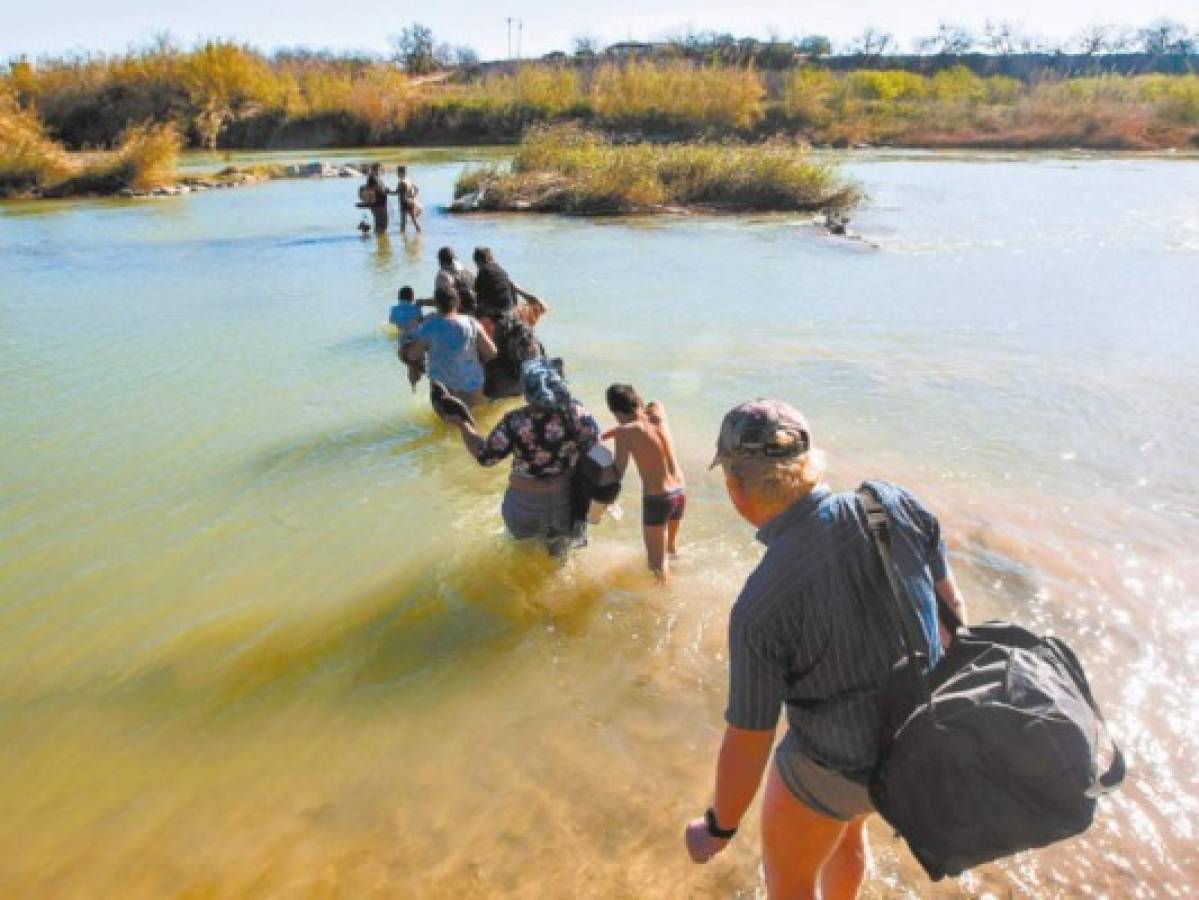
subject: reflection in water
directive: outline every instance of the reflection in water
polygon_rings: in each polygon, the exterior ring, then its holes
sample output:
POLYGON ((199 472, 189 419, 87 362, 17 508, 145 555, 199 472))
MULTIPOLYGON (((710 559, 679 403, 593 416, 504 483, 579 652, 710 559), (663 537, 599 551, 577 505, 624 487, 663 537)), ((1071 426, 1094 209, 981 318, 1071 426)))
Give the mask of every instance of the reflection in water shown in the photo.
POLYGON ((374 235, 375 245, 375 250, 372 259, 375 268, 384 271, 390 271, 392 259, 392 250, 390 236, 387 232, 382 232, 374 235))
MULTIPOLYGON (((949 157, 862 163, 855 172, 876 200, 854 223, 881 251, 846 247, 785 216, 585 221, 425 213, 432 246, 492 246, 518 281, 535 285, 554 307, 541 330, 549 349, 566 357, 574 391, 594 410, 611 380, 629 381, 666 404, 692 496, 675 582, 658 589, 644 570, 637 516, 595 528, 590 546, 563 566, 505 539, 498 510, 506 471, 480 469, 405 380, 381 324, 399 283, 431 284, 436 263, 413 235, 394 253, 387 235, 365 248, 329 211, 345 208, 344 182, 289 182, 161 201, 0 205, 0 384, 4 425, 21 439, 0 444, 0 790, 0 896, 750 897, 758 885, 756 823, 708 868, 684 860, 680 827, 707 799, 724 698, 727 608, 760 552, 705 467, 719 417, 732 403, 768 392, 790 398, 808 414, 843 489, 870 475, 904 482, 938 510, 973 611, 1060 633, 1079 650, 1132 765, 1129 780, 1085 837, 930 887, 886 829, 875 824, 873 896, 1183 896, 1197 875, 1199 634, 1191 421, 1180 413, 1199 401, 1194 353, 1196 258, 1176 244, 1193 230, 1199 167, 1161 162, 981 162, 949 157)), ((426 158, 418 174, 427 196, 448 196, 459 165, 426 158)), ((479 414, 486 429, 511 405, 493 404, 479 414)))
POLYGON ((416 233, 412 234, 404 233, 402 237, 404 248, 404 252, 405 262, 411 265, 416 265, 423 262, 423 242, 422 237, 423 233, 416 233))

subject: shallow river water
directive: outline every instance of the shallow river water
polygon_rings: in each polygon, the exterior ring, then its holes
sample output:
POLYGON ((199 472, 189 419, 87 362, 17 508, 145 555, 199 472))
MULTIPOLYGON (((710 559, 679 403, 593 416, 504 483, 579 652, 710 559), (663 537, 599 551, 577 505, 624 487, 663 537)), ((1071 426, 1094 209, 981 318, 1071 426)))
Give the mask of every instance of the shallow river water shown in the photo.
POLYGON ((761 552, 705 467, 723 410, 753 395, 784 396, 808 413, 838 489, 881 476, 912 487, 939 513, 975 617, 1006 616, 1065 637, 1079 651, 1130 761, 1130 777, 1085 837, 932 886, 881 825, 867 896, 1192 896, 1199 873, 1199 556, 1199 480, 1194 469, 1199 372, 1199 164, 1192 158, 855 154, 848 167, 872 197, 853 224, 877 246, 831 238, 790 215, 617 219, 451 217, 438 210, 469 151, 409 154, 428 209, 424 238, 359 238, 352 181, 291 181, 176 198, 0 205, 0 795, 0 895, 7 897, 752 897, 760 894, 756 825, 707 868, 685 861, 680 828, 707 803, 724 699, 726 611, 761 552), (497 509, 505 474, 479 469, 409 390, 382 322, 399 284, 428 293, 440 245, 490 245, 517 280, 553 304, 542 330, 550 351, 565 356, 577 396, 598 412, 609 381, 630 381, 668 406, 692 494, 675 581, 659 589, 643 571, 636 479, 627 486, 625 519, 595 528, 591 546, 562 567, 504 540, 497 509))

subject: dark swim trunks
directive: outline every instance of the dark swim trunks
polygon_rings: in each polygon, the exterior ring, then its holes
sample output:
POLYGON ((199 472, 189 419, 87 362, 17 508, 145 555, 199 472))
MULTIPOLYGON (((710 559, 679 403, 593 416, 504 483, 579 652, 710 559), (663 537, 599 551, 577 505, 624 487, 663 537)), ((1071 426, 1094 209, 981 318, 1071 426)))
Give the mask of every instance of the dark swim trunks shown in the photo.
POLYGON ((672 521, 678 521, 682 519, 685 511, 686 503, 686 497, 685 488, 678 488, 665 494, 659 495, 643 495, 643 525, 653 527, 663 526, 672 521))

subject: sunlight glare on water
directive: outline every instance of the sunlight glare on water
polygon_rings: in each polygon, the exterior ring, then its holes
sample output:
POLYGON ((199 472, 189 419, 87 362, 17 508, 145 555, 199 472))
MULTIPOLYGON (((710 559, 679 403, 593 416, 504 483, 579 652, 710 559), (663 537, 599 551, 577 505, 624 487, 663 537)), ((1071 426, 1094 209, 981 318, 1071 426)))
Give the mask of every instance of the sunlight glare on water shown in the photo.
POLYGON ((710 867, 691 867, 681 850, 681 825, 707 802, 724 701, 726 611, 761 552, 706 467, 722 412, 748 396, 781 395, 808 413, 838 489, 872 476, 903 482, 938 511, 976 617, 1003 616, 1063 636, 1080 652, 1132 769, 1087 836, 931 887, 882 825, 871 829, 877 861, 868 896, 1186 896, 1199 873, 1199 718, 1192 698, 1199 669, 1195 438, 1199 167, 1192 160, 910 153, 855 156, 850 170, 872 197, 853 225, 879 247, 832 239, 792 216, 583 219, 449 216, 435 208, 472 150, 410 155, 428 210, 425 237, 358 238, 352 181, 285 182, 173 199, 0 204, 0 408, 9 438, 0 449, 0 896, 753 897, 760 889, 755 825, 710 867), (585 404, 600 413, 606 384, 629 380, 668 408, 691 494, 677 579, 662 590, 643 573, 636 479, 627 484, 622 522, 606 521, 564 567, 504 539, 498 512, 504 472, 477 468, 407 385, 381 322, 400 283, 428 294, 438 246, 490 245, 516 280, 552 303, 541 333, 585 404))

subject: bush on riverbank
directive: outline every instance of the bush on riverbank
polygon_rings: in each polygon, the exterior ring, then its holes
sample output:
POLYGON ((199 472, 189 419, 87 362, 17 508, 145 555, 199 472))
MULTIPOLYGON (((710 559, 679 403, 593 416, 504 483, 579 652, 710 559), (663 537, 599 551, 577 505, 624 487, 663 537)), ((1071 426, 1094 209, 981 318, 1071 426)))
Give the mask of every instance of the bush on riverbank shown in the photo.
POLYGON ((483 76, 465 69, 428 79, 410 78, 388 61, 357 56, 290 52, 269 57, 239 43, 207 42, 185 51, 166 45, 119 55, 12 63, 3 78, 25 109, 37 108, 52 137, 73 148, 115 147, 130 123, 174 123, 189 145, 245 148, 515 142, 530 125, 578 120, 617 136, 671 140, 735 138, 752 141, 783 133, 821 145, 884 144, 900 146, 1083 146, 1101 150, 1199 145, 1199 75, 1103 76, 1024 82, 1003 75, 981 76, 965 66, 942 68, 930 76, 905 69, 860 68, 842 72, 810 65, 763 73, 750 67, 679 60, 609 61, 582 65, 527 63, 483 76))
POLYGON ((525 137, 509 169, 466 169, 455 185, 455 198, 477 192, 479 209, 604 214, 651 211, 672 207, 697 207, 740 211, 751 210, 804 211, 849 209, 862 199, 858 188, 842 179, 832 165, 813 162, 801 146, 779 139, 756 145, 700 143, 656 145, 646 144, 614 145, 598 133, 573 126, 537 127, 525 137))
POLYGON ((174 180, 175 165, 182 141, 173 125, 134 126, 126 130, 115 151, 72 156, 61 145, 47 137, 40 122, 31 111, 20 109, 12 99, 0 92, 0 197, 33 194, 48 196, 68 196, 88 194, 113 194, 123 189, 146 190, 168 184, 174 180))

